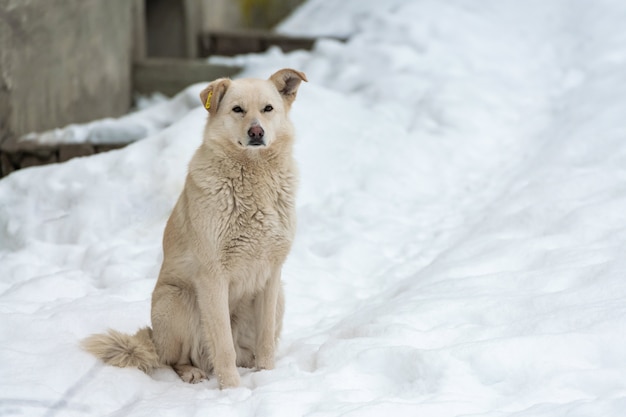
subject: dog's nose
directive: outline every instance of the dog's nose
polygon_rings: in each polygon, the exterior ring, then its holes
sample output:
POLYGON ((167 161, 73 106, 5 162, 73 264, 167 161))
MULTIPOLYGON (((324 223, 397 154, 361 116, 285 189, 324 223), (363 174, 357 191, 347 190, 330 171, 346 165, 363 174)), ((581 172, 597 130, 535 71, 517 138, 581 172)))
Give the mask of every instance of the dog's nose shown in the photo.
POLYGON ((264 144, 263 138, 264 134, 264 132, 263 128, 259 125, 255 125, 251 127, 250 127, 248 131, 248 135, 250 139, 249 141, 249 145, 252 146, 259 146, 264 144))

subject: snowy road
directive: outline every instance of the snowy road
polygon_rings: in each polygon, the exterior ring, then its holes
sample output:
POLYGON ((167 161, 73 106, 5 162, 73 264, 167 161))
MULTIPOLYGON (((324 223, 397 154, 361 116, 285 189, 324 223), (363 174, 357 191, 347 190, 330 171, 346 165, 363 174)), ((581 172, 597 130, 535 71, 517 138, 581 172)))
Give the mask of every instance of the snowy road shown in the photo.
MULTIPOLYGON (((241 369, 243 387, 219 392, 214 378, 197 385, 184 385, 170 369, 148 376, 136 370, 104 367, 78 348, 80 338, 110 327, 130 333, 149 322, 150 295, 160 264, 160 240, 165 222, 182 186, 187 162, 198 144, 206 112, 199 105, 173 124, 127 148, 58 165, 18 171, 0 182, 0 415, 53 416, 411 416, 622 417, 626 408, 626 30, 626 4, 617 0, 495 1, 310 0, 279 28, 284 32, 350 36, 349 42, 320 41, 313 51, 284 54, 277 51, 234 59, 246 67, 244 75, 265 77, 285 65, 305 71, 310 82, 302 85, 291 115, 298 132, 297 157, 301 172, 296 243, 283 272, 287 305, 276 370, 257 372, 241 369)), ((195 99, 202 85, 187 88, 180 103, 195 99)))

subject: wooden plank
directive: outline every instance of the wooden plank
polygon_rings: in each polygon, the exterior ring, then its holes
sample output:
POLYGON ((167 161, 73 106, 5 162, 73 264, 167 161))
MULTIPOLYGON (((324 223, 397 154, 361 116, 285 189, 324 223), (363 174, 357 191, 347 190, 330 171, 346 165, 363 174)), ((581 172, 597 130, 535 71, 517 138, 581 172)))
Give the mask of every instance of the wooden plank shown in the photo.
MULTIPOLYGON (((229 31, 221 30, 219 31, 211 31, 205 32, 200 35, 200 56, 205 57, 213 55, 233 56, 239 54, 263 52, 272 46, 278 46, 285 52, 300 49, 311 50, 318 38, 310 37, 289 36, 267 31, 250 30, 240 31, 229 31)), ((346 38, 330 37, 332 39, 345 42, 346 38)))
POLYGON ((79 143, 75 144, 63 144, 59 145, 58 154, 58 162, 64 162, 70 159, 77 157, 84 156, 88 156, 94 154, 95 150, 93 145, 89 143, 79 143))
POLYGON ((160 92, 171 97, 186 87, 192 84, 205 81, 208 82, 221 77, 231 77, 241 71, 240 67, 209 64, 204 60, 173 59, 165 58, 156 58, 152 59, 145 59, 134 64, 133 77, 133 90, 140 93, 145 94, 156 92, 160 92))
POLYGON ((7 175, 16 170, 29 167, 49 164, 57 162, 63 162, 76 157, 86 156, 114 149, 118 149, 127 145, 126 143, 105 143, 101 144, 83 143, 73 143, 41 144, 34 140, 16 140, 12 138, 0 144, 0 178, 7 175))

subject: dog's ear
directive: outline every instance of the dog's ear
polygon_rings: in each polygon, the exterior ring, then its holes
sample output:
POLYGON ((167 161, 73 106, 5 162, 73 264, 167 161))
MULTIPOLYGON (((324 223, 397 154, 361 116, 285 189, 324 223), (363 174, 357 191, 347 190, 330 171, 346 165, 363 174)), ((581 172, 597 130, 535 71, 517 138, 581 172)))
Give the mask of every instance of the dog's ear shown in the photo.
POLYGON ((304 73, 293 69, 286 68, 278 71, 271 76, 270 76, 269 80, 274 84, 286 103, 289 105, 294 102, 301 81, 308 81, 304 73))
POLYGON ((209 84, 200 94, 200 98, 202 103, 207 111, 211 114, 215 114, 219 107, 221 101, 229 86, 230 86, 231 80, 227 78, 222 78, 214 81, 209 84))

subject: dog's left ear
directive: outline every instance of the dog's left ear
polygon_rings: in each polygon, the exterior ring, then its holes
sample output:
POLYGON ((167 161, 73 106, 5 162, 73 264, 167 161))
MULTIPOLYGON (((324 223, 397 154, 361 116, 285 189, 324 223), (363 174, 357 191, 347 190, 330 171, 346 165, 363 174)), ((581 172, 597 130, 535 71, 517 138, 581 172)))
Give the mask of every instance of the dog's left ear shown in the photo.
POLYGON ((229 86, 230 86, 231 80, 227 78, 222 78, 214 81, 209 84, 200 94, 200 99, 206 110, 211 114, 215 114, 224 95, 229 86))
POLYGON ((269 80, 274 84, 286 103, 290 106, 295 99, 301 81, 308 81, 304 73, 293 69, 286 68, 278 71, 271 76, 270 76, 269 80))

